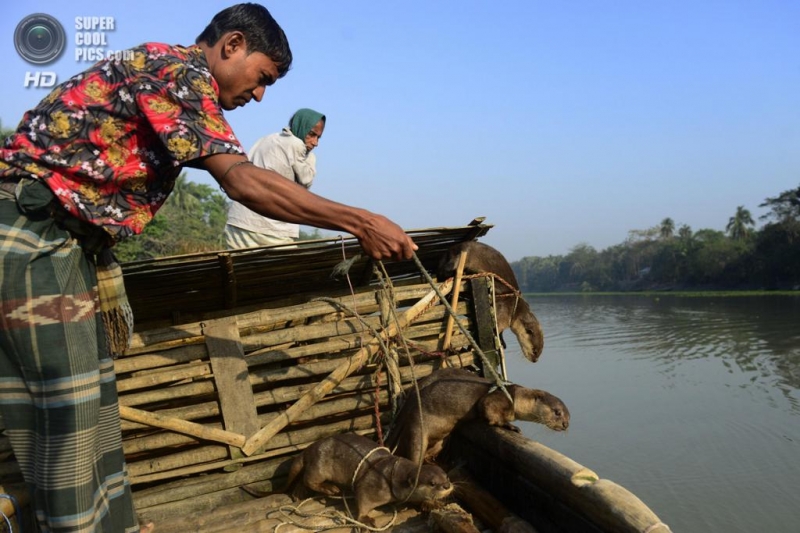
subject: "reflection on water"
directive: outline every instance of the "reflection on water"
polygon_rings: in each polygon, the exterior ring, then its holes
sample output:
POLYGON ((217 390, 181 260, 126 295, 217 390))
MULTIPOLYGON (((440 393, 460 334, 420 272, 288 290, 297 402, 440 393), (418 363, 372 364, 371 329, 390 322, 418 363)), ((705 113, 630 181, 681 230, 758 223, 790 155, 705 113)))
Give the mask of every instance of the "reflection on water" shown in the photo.
POLYGON ((625 296, 560 299, 538 298, 531 302, 537 314, 551 326, 545 331, 546 341, 558 342, 559 336, 569 335, 577 347, 611 347, 637 358, 648 358, 660 364, 662 372, 676 372, 681 361, 698 358, 715 358, 726 367, 734 367, 743 372, 753 373, 747 386, 760 387, 763 392, 781 390, 794 409, 800 412, 800 399, 797 394, 800 389, 800 297, 673 297, 666 295, 657 297, 625 296))
POLYGON ((528 299, 543 327, 546 347, 538 364, 525 362, 511 334, 507 334, 509 376, 514 382, 546 390, 562 398, 571 410, 572 422, 568 435, 556 434, 529 422, 519 425, 528 436, 556 449, 604 476, 622 484, 644 500, 675 531, 744 531, 799 532, 795 510, 800 504, 800 491, 796 487, 800 469, 800 297, 680 297, 665 295, 656 298, 637 296, 538 297, 528 299))

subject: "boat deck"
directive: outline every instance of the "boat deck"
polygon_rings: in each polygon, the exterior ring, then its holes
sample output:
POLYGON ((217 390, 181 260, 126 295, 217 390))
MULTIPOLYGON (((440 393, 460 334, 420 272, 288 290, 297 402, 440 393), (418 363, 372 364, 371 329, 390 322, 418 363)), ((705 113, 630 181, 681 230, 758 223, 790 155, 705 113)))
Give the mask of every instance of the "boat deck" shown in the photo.
MULTIPOLYGON (((169 516, 146 513, 142 517, 153 520, 159 533, 184 533, 188 531, 202 531, 206 533, 220 533, 234 531, 253 533, 269 532, 294 533, 323 530, 332 532, 349 533, 359 524, 347 519, 348 512, 342 500, 329 497, 316 497, 295 501, 286 494, 272 494, 261 498, 254 497, 248 501, 232 504, 224 509, 217 508, 206 514, 187 516, 169 516)), ((438 526, 431 524, 430 514, 408 504, 388 504, 371 512, 369 516, 375 520, 375 528, 400 533, 419 533, 437 530, 438 526)), ((474 524, 477 531, 487 531, 476 518, 474 524)), ((444 508, 437 513, 445 514, 449 508, 444 508)), ((445 504, 463 506, 456 501, 445 504)), ((348 505, 352 511, 353 504, 351 499, 348 505)), ((470 516, 462 512, 458 517, 470 516)))

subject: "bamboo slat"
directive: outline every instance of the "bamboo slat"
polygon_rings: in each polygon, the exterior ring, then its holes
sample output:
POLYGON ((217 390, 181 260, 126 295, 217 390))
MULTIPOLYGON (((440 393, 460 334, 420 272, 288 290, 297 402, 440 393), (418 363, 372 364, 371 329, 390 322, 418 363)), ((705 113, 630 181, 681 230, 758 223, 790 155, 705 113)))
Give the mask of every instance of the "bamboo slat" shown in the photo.
MULTIPOLYGON (((276 378, 274 382, 275 387, 255 393, 254 398, 258 407, 264 407, 281 404, 297 400, 314 387, 317 382, 312 380, 304 383, 294 385, 280 386, 280 381, 276 378)), ((195 421, 220 415, 219 403, 215 401, 195 402, 181 407, 161 408, 151 411, 164 416, 190 421, 195 421)), ((364 388, 372 387, 372 378, 368 374, 343 380, 332 392, 336 394, 350 392, 364 388)), ((476 356, 470 352, 466 352, 445 358, 448 365, 458 367, 476 364, 476 356)), ((416 380, 427 374, 440 365, 440 359, 434 359, 427 361, 417 362, 415 366, 418 370, 416 380)), ((146 425, 123 420, 121 429, 125 432, 146 428, 146 425)), ((413 377, 409 366, 405 366, 400 369, 403 382, 409 382, 413 377)), ((185 398, 184 388, 192 385, 175 387, 174 398, 185 398)), ((325 366, 335 369, 335 362, 327 362, 325 366)), ((386 374, 381 373, 381 382, 386 383, 386 374)), ((293 377, 300 372, 287 373, 293 377)), ((269 378, 265 378, 265 382, 269 382, 269 378)), ((311 374, 312 377, 319 374, 311 374)))
MULTIPOLYGON (((258 417, 252 388, 248 378, 248 369, 241 343, 236 317, 231 317, 211 321, 206 329, 206 339, 219 398, 219 403, 223 418, 225 430, 248 437, 257 431, 259 426, 258 417)), ((233 456, 238 456, 238 451, 232 448, 231 452, 233 456)))
POLYGON ((246 440, 244 435, 210 427, 179 419, 148 412, 125 406, 120 406, 120 417, 126 420, 130 420, 151 426, 158 427, 190 435, 205 440, 215 441, 239 447, 243 446, 246 440))
MULTIPOLYGON (((309 421, 344 413, 351 413, 373 408, 374 404, 374 391, 368 391, 319 403, 311 408, 299 418, 298 422, 309 421)), ((153 434, 133 439, 128 439, 123 442, 123 447, 126 454, 134 454, 169 447, 182 446, 197 443, 200 435, 191 436, 185 433, 159 432, 153 434)), ((266 423, 278 415, 274 413, 266 413, 258 416, 257 422, 266 423)), ((379 402, 384 405, 388 402, 388 392, 384 390, 378 396, 379 402)), ((222 422, 216 422, 202 426, 208 429, 221 429, 222 422)))
POLYGON ((119 380, 117 383, 118 393, 124 393, 131 390, 148 388, 205 376, 212 375, 211 364, 202 362, 204 363, 190 363, 176 367, 170 367, 157 372, 153 372, 138 376, 134 376, 127 379, 119 380))
MULTIPOLYGON (((226 460, 228 456, 227 447, 216 445, 203 445, 163 456, 130 462, 128 466, 132 482, 137 476, 181 468, 191 465, 208 462, 226 460)), ((323 425, 318 425, 298 430, 279 433, 270 441, 270 449, 287 447, 292 444, 311 442, 341 432, 366 429, 374 424, 374 419, 372 415, 366 415, 323 425)))
POLYGON ((266 509, 292 503, 291 497, 284 494, 277 494, 257 500, 243 501, 236 504, 219 507, 210 507, 193 513, 188 509, 177 509, 167 512, 155 510, 146 510, 140 514, 144 519, 153 520, 159 533, 183 533, 197 531, 208 531, 212 528, 217 529, 220 524, 228 524, 228 531, 254 531, 248 526, 266 517, 266 509), (215 509, 209 513, 208 509, 215 509))
MULTIPOLYGON (((247 327, 248 320, 238 320, 241 338, 246 339, 242 347, 249 356, 258 355, 260 350, 268 351, 282 345, 308 342, 314 339, 334 338, 351 339, 363 330, 356 319, 343 320, 343 325, 331 324, 314 328, 289 328, 289 332, 279 331, 272 335, 257 336, 261 333, 267 333, 276 329, 263 331, 259 328, 247 327), (342 330, 348 328, 356 332, 350 336, 344 335, 342 330)), ((201 360, 208 356, 203 337, 198 326, 197 336, 185 339, 180 346, 175 346, 170 342, 159 342, 148 345, 143 345, 136 356, 125 356, 115 361, 115 372, 123 376, 132 372, 158 368, 186 362, 201 360)), ((434 322, 444 316, 444 310, 434 309, 425 319, 434 322)), ((326 316, 324 315, 304 315, 304 319, 326 316)), ((374 327, 378 321, 373 319, 371 323, 374 327)), ((331 347, 329 351, 336 351, 336 347, 331 347)), ((462 307, 457 312, 462 312, 466 309, 462 307)))
MULTIPOLYGON (((311 301, 293 306, 257 310, 236 315, 242 336, 284 327, 288 323, 326 315, 336 316, 341 312, 330 303, 321 301, 311 301)), ((123 361, 133 355, 138 355, 146 352, 167 349, 180 345, 202 344, 205 321, 196 322, 136 332, 132 337, 130 346, 119 362, 123 361)), ((374 312, 377 308, 375 293, 372 290, 332 299, 340 301, 350 307, 366 313, 374 312)), ((395 291, 398 305, 413 300, 417 300, 425 295, 429 288, 417 286, 399 287, 395 291)))
MULTIPOLYGON (((245 455, 252 455, 279 431, 293 420, 306 409, 315 403, 334 388, 345 378, 360 367, 371 356, 381 347, 377 340, 373 340, 347 362, 340 366, 316 387, 278 417, 265 426, 254 435, 250 437, 242 448, 245 455)), ((381 335, 385 340, 394 335, 407 324, 411 322, 421 314, 438 299, 436 292, 432 291, 401 316, 397 323, 392 323, 381 335)), ((452 281, 448 281, 439 286, 439 292, 446 297, 452 288, 452 281)))
MULTIPOLYGON (((454 279, 454 288, 452 294, 451 308, 455 310, 458 306, 458 300, 461 288, 461 281, 467 256, 467 250, 463 250, 460 252, 454 279)), ((455 319, 452 315, 448 315, 446 320, 445 335, 443 340, 442 347, 445 350, 449 349, 452 335, 452 331, 455 319)))

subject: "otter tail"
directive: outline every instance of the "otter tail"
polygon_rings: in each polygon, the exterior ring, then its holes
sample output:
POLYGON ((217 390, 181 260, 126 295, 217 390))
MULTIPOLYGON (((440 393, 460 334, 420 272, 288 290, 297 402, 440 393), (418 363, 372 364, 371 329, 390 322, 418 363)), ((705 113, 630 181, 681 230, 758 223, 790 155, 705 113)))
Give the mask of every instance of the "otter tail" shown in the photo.
POLYGON ((295 457, 291 465, 289 472, 287 476, 285 487, 282 493, 290 494, 294 485, 299 475, 304 469, 304 453, 301 453, 295 457))
POLYGON ((293 461, 288 474, 286 483, 283 490, 263 491, 247 485, 240 486, 240 489, 257 498, 261 498, 275 494, 281 493, 285 494, 289 494, 299 474, 303 470, 304 464, 303 459, 303 455, 301 452, 293 461))

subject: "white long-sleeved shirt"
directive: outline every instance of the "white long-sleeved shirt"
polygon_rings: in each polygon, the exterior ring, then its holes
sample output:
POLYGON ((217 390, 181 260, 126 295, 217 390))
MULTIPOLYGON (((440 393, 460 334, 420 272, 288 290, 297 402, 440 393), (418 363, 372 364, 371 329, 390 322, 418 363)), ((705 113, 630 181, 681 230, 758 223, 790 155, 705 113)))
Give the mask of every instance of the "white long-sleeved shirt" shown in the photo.
MULTIPOLYGON (((316 159, 315 154, 308 152, 303 141, 292 134, 288 126, 280 132, 263 137, 255 143, 248 154, 249 159, 257 166, 274 171, 287 178, 309 189, 316 174, 316 159)), ((299 238, 299 225, 267 218, 234 201, 229 205, 227 224, 251 231, 271 235, 282 238, 290 237, 295 239, 299 238)))

